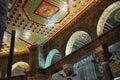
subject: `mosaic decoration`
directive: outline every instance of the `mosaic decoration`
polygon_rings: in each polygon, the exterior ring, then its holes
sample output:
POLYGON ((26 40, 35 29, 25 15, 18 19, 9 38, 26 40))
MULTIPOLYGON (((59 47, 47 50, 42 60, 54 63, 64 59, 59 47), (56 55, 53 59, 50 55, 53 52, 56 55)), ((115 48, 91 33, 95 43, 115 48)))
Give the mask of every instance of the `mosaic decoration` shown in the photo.
POLYGON ((40 5, 38 7, 34 12, 34 14, 38 15, 44 18, 48 18, 47 19, 52 17, 54 15, 59 11, 59 7, 56 6, 47 2, 43 1, 42 1, 40 5))
POLYGON ((57 5, 58 2, 57 2, 53 0, 49 0, 45 1, 45 0, 38 1, 28 0, 30 1, 27 0, 24 5, 23 7, 23 11, 24 11, 28 19, 34 22, 36 22, 40 24, 44 25, 48 23, 50 24, 59 22, 59 21, 67 15, 69 11, 68 9, 68 5, 67 0, 59 1, 59 5, 58 3, 57 5), (60 4, 64 4, 64 12, 61 11, 63 11, 60 4), (30 6, 32 2, 33 6, 32 7, 30 6), (62 12, 62 16, 61 14, 62 12))
POLYGON ((95 0, 79 0, 75 1, 71 0, 35 0, 22 0, 22 2, 19 2, 19 0, 15 0, 10 11, 8 18, 7 26, 10 26, 8 27, 7 27, 4 38, 4 41, 9 43, 10 41, 11 35, 11 31, 15 29, 16 31, 16 36, 15 49, 18 51, 22 51, 26 49, 28 45, 29 46, 31 45, 35 42, 39 42, 41 44, 45 43, 48 40, 55 34, 60 30, 65 27, 67 27, 69 23, 74 20, 74 18, 78 17, 81 13, 82 12, 88 8, 89 6, 95 2, 95 0))
POLYGON ((76 50, 80 48, 84 45, 90 42, 91 40, 91 38, 88 33, 87 33, 83 31, 78 31, 74 32, 70 38, 67 43, 66 50, 66 55, 68 55, 76 50))
POLYGON ((97 28, 97 35, 100 35, 105 32, 108 31, 114 27, 120 24, 119 18, 120 10, 120 1, 118 1, 114 3, 107 7, 101 16, 98 23, 97 28))
POLYGON ((52 49, 47 56, 45 64, 45 68, 46 68, 55 63, 61 59, 62 59, 62 57, 60 53, 57 49, 52 49))
MULTIPOLYGON (((101 16, 98 23, 97 28, 97 32, 98 36, 105 33, 106 32, 110 30, 120 24, 120 1, 118 1, 114 3, 107 7, 101 16)), ((111 57, 112 62, 110 64, 111 69, 113 74, 115 75, 113 76, 118 75, 119 75, 120 71, 120 42, 116 42, 118 43, 115 43, 109 46, 109 54, 110 52, 112 56, 111 57)))
POLYGON ((115 17, 115 21, 116 19, 119 23, 120 21, 120 8, 116 13, 114 19, 115 17))

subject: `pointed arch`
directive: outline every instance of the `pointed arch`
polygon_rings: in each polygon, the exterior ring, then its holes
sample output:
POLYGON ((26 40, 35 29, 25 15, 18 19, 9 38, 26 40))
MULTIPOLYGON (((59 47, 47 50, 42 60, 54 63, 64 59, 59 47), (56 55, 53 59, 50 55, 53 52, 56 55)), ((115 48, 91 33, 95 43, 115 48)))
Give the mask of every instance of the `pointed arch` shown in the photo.
POLYGON ((52 63, 53 64, 61 59, 62 57, 60 53, 57 49, 52 49, 49 53, 46 59, 45 66, 45 68, 49 67, 52 63))
POLYGON ((83 31, 77 31, 75 32, 74 32, 68 41, 66 48, 66 55, 67 55, 81 47, 91 41, 91 38, 87 32, 83 31))

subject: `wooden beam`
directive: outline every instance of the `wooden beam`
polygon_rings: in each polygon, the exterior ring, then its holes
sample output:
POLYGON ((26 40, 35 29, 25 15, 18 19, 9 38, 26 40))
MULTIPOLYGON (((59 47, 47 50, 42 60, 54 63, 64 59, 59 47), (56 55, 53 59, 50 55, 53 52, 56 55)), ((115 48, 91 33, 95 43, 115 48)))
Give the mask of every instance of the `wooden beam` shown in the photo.
POLYGON ((96 39, 89 43, 85 45, 81 48, 75 51, 71 54, 65 57, 61 60, 56 63, 45 69, 45 73, 48 74, 52 74, 62 69, 62 66, 69 63, 75 63, 85 57, 89 55, 90 55, 89 52, 102 45, 107 43, 111 43, 109 42, 112 41, 116 39, 120 40, 120 25, 117 27, 116 27, 108 32, 102 35, 96 39))

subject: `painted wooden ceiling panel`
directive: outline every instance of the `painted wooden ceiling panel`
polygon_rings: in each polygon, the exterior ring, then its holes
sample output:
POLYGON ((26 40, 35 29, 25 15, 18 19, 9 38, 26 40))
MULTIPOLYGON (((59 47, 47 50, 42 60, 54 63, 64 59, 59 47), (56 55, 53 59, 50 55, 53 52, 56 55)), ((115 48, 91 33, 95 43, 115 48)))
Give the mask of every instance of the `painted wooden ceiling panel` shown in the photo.
POLYGON ((7 26, 8 26, 5 33, 5 37, 8 37, 3 40, 8 43, 10 42, 10 36, 11 30, 16 30, 16 42, 15 49, 19 51, 26 49, 25 47, 26 47, 33 44, 34 42, 38 42, 41 44, 45 43, 47 41, 54 35, 63 28, 68 26, 67 25, 69 24, 79 15, 87 8, 97 0, 22 0, 22 2, 19 2, 19 0, 14 0, 14 2, 10 11, 8 18, 7 26))

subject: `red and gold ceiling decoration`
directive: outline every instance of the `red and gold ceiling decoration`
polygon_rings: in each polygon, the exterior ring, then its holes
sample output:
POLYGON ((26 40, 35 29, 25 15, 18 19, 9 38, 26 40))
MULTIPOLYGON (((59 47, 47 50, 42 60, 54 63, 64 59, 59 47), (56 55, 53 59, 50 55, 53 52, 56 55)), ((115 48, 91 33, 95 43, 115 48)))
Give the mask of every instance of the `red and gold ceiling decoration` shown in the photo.
POLYGON ((7 27, 4 38, 4 42, 7 44, 9 44, 11 35, 11 32, 14 28, 16 31, 16 35, 15 50, 17 51, 25 50, 26 48, 24 47, 31 45, 35 42, 39 42, 41 44, 45 43, 47 41, 63 28, 67 27, 69 23, 70 24, 76 18, 84 11, 90 6, 95 3, 96 0, 22 0, 22 2, 19 2, 19 0, 14 0, 14 4, 13 4, 12 8, 8 17, 7 27))
POLYGON ((28 0, 26 1, 25 2, 23 6, 23 10, 28 19, 39 24, 44 25, 54 24, 58 23, 64 19, 66 15, 67 16, 69 13, 68 0, 60 0, 58 4, 58 1, 54 0, 42 0, 36 1, 38 0, 34 1, 32 0, 28 0))

